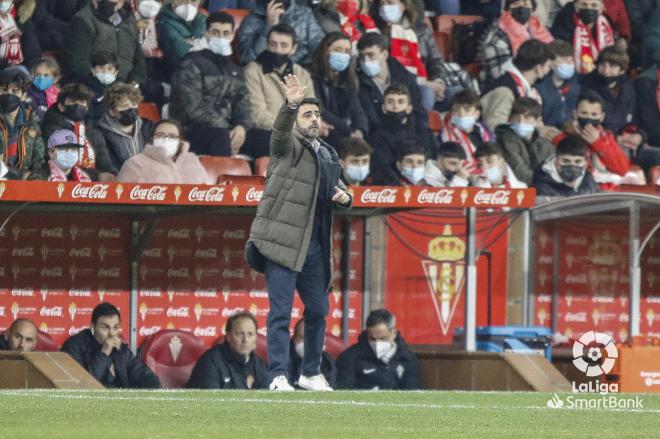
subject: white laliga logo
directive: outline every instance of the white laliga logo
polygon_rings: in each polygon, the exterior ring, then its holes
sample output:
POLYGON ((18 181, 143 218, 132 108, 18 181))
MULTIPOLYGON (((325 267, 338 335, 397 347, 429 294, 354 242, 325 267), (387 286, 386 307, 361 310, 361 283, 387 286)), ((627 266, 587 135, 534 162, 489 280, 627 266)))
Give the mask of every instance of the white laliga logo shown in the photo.
POLYGON ((576 368, 590 377, 594 377, 609 373, 613 369, 615 362, 618 357, 618 351, 612 338, 608 334, 590 331, 582 335, 579 340, 575 341, 572 348, 573 352, 573 363, 576 368), (584 360, 585 348, 589 348, 586 354, 591 361, 591 363, 584 360), (603 353, 602 348, 604 348, 607 358, 603 359, 603 353))

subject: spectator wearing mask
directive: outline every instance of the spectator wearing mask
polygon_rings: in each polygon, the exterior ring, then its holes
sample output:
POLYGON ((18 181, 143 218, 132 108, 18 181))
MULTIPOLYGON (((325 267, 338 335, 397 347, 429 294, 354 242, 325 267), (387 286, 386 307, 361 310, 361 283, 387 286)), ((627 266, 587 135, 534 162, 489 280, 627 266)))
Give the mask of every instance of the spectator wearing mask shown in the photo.
POLYGON ((32 18, 35 8, 36 0, 5 0, 0 3, 0 69, 10 65, 17 65, 21 64, 30 68, 42 55, 41 49, 38 36, 38 31, 34 25, 32 18))
POLYGON ((463 147, 467 161, 474 163, 474 153, 476 149, 485 143, 494 141, 495 137, 485 126, 480 120, 481 110, 480 99, 478 95, 471 90, 464 90, 453 97, 451 109, 444 117, 443 128, 439 136, 440 142, 457 142, 463 147))
POLYGON ((475 155, 478 165, 478 174, 472 176, 472 185, 477 187, 486 188, 499 188, 512 189, 527 188, 526 184, 518 179, 504 158, 504 153, 501 147, 494 143, 485 143, 475 151, 475 155))
POLYGON ((113 167, 120 170, 125 161, 143 151, 145 143, 152 131, 152 123, 139 117, 138 108, 143 99, 138 87, 133 84, 115 83, 110 87, 104 98, 107 110, 97 125, 97 129, 104 136, 113 167))
POLYGON ((373 149, 366 141, 356 138, 352 138, 346 140, 343 146, 338 152, 342 169, 342 179, 347 186, 370 185, 372 181, 370 175, 370 166, 373 149))
POLYGON ((95 307, 92 313, 90 329, 86 329, 71 337, 63 344, 62 351, 67 353, 94 377, 99 382, 107 388, 160 388, 160 382, 156 375, 133 354, 126 343, 123 343, 120 337, 121 331, 121 323, 119 310, 113 305, 109 303, 101 303, 95 307))
POLYGON ((13 321, 9 328, 0 337, 0 351, 7 351, 30 352, 34 351, 36 346, 38 330, 36 326, 31 320, 24 318, 20 318, 13 321))
POLYGON ((384 165, 374 169, 373 181, 373 185, 382 186, 426 186, 427 182, 424 180, 426 159, 428 154, 425 148, 414 143, 414 141, 407 140, 398 145, 396 152, 398 153, 393 162, 389 163, 387 167, 384 165))
POLYGON ((549 43, 553 41, 552 35, 533 13, 536 9, 537 0, 505 0, 505 10, 500 17, 486 33, 479 46, 479 58, 485 65, 486 79, 489 83, 503 74, 506 63, 516 55, 522 43, 531 39, 536 39, 545 43, 549 43))
POLYGON ((396 328, 395 318, 388 310, 380 309, 370 312, 366 322, 366 329, 358 336, 358 342, 349 348, 339 356, 336 363, 338 372, 337 387, 341 389, 386 390, 419 390, 421 386, 419 368, 417 360, 405 341, 396 328))
POLYGON ((625 51, 614 46, 610 46, 600 52, 595 70, 583 77, 581 83, 583 89, 590 89, 597 93, 604 101, 605 118, 602 123, 603 127, 614 132, 618 132, 628 124, 634 121, 636 102, 636 97, 633 84, 626 76, 626 72, 629 66, 629 57, 625 51))
POLYGON ((500 125, 496 130, 497 143, 502 148, 504 158, 517 178, 527 185, 531 184, 534 171, 543 164, 548 157, 553 153, 554 146, 550 141, 540 136, 537 130, 538 126, 542 125, 541 112, 541 107, 537 101, 529 98, 518 98, 513 105, 509 125, 500 125))
POLYGON ((125 161, 117 177, 117 181, 124 182, 162 184, 214 184, 197 156, 189 151, 190 146, 181 136, 181 129, 174 120, 163 119, 155 125, 151 138, 146 144, 143 151, 125 161))
POLYGON ((601 97, 591 90, 583 90, 574 113, 574 120, 565 127, 564 132, 555 138, 554 143, 558 144, 566 135, 577 135, 585 141, 589 148, 587 159, 588 170, 602 189, 609 189, 615 186, 628 171, 630 166, 630 161, 616 141, 614 134, 602 126, 602 122, 605 118, 604 103, 601 97))
POLYGON ((631 163, 641 167, 648 176, 651 167, 660 166, 660 147, 650 146, 647 140, 646 133, 634 124, 630 124, 625 127, 617 134, 616 139, 617 143, 623 148, 624 152, 628 157, 631 163))
POLYGON ((400 156, 400 152, 405 143, 411 143, 417 146, 423 156, 429 155, 436 145, 436 141, 430 129, 419 130, 414 124, 411 115, 413 110, 411 97, 408 88, 401 84, 393 84, 385 90, 383 103, 381 109, 383 122, 376 130, 372 131, 367 139, 369 144, 373 146, 374 150, 371 163, 374 183, 383 184, 388 184, 401 181, 401 175, 395 164, 400 156))
POLYGON ((174 117, 182 123, 185 136, 190 140, 192 152, 216 156, 228 156, 238 154, 246 139, 247 132, 252 126, 249 97, 242 70, 231 62, 229 57, 232 53, 231 43, 235 34, 235 28, 232 16, 224 12, 214 12, 207 18, 205 38, 209 48, 189 53, 184 58, 172 78, 171 112, 174 117))
POLYGON ((542 112, 543 122, 545 126, 560 128, 571 119, 573 114, 581 88, 575 69, 575 64, 572 45, 562 40, 555 40, 548 46, 553 54, 552 67, 552 72, 535 85, 542 99, 542 112))
POLYGON ((321 136, 326 142, 335 147, 339 146, 349 137, 364 138, 368 130, 368 123, 358 97, 358 84, 355 66, 351 56, 351 46, 350 39, 344 34, 340 32, 334 32, 324 37, 314 55, 314 60, 311 68, 315 94, 319 101, 322 115, 321 136))
POLYGON ((93 54, 91 60, 91 68, 90 73, 85 79, 84 84, 94 93, 91 102, 90 117, 95 123, 101 119, 105 113, 107 108, 104 97, 112 85, 117 82, 119 62, 115 54, 108 51, 101 51, 93 54))
POLYGON ((58 95, 60 91, 59 81, 61 78, 61 73, 59 65, 55 59, 46 57, 38 60, 32 69, 32 83, 28 91, 28 95, 31 106, 37 117, 41 120, 49 108, 56 103, 58 95))
POLYGON ((83 148, 74 132, 70 130, 58 130, 51 134, 48 140, 48 168, 45 175, 36 172, 30 177, 33 179, 40 179, 55 182, 65 182, 69 181, 82 182, 97 181, 97 173, 92 169, 84 169, 80 166, 79 161, 83 148))
POLYGON ((636 118, 641 129, 645 132, 648 137, 648 143, 655 146, 660 146, 660 113, 660 65, 647 69, 639 76, 634 80, 634 84, 636 95, 636 118))
POLYGON ((295 74, 305 89, 305 98, 314 98, 314 87, 309 72, 291 60, 297 49, 296 35, 294 29, 285 24, 278 24, 270 29, 268 36, 268 48, 258 56, 256 60, 249 63, 244 70, 246 86, 249 92, 251 112, 251 119, 254 124, 254 129, 249 132, 242 153, 251 157, 269 156, 270 133, 273 129, 273 125, 285 98, 279 83, 287 74, 295 74))
POLYGON ((227 320, 225 328, 225 341, 213 347, 200 357, 192 371, 187 387, 202 389, 268 389, 267 367, 262 359, 257 356, 255 352, 257 335, 257 322, 253 315, 248 312, 240 312, 233 315, 227 320))
POLYGON ((574 56, 576 71, 580 74, 590 73, 595 67, 595 61, 604 48, 614 45, 616 41, 615 33, 609 20, 604 14, 604 0, 576 0, 566 4, 559 12, 553 25, 551 31, 554 37, 571 43, 574 48, 574 56))
POLYGON ((389 54, 388 40, 383 34, 371 32, 363 35, 357 44, 359 55, 359 98, 368 120, 370 130, 376 129, 382 122, 382 107, 384 96, 384 91, 391 85, 397 83, 405 85, 410 92, 413 108, 414 124, 420 131, 428 128, 428 118, 427 111, 422 102, 421 94, 415 75, 411 73, 389 54))
POLYGON ((367 33, 372 32, 378 33, 379 31, 373 19, 366 12, 367 6, 362 0, 325 0, 320 2, 319 6, 314 10, 314 14, 320 26, 326 34, 334 32, 342 32, 349 37, 353 46, 353 53, 355 53, 356 45, 360 38, 367 33))
POLYGON ((468 160, 463 146, 455 142, 444 142, 436 149, 433 159, 427 160, 425 170, 424 179, 429 186, 438 187, 465 187, 469 185, 469 179, 474 169, 474 164, 468 160))
POLYGON ((238 43, 241 65, 245 65, 254 59, 267 48, 268 34, 271 27, 281 23, 289 25, 296 30, 298 47, 296 52, 292 57, 293 62, 305 65, 312 61, 312 54, 319 45, 324 33, 317 22, 311 9, 294 0, 258 0, 256 6, 248 16, 243 20, 238 33, 238 43))
POLYGON ((483 120, 489 129, 494 130, 499 125, 507 121, 515 99, 522 97, 528 97, 541 102, 541 98, 538 92, 534 87, 535 83, 545 77, 550 70, 550 65, 553 55, 547 45, 537 40, 528 40, 522 44, 512 62, 507 64, 505 71, 499 78, 490 84, 481 100, 483 120))
POLYGON ((10 68, 0 72, 0 157, 7 170, 4 177, 10 179, 25 179, 30 178, 31 174, 40 171, 45 166, 45 149, 38 118, 26 101, 28 96, 27 92, 30 86, 29 77, 25 73, 14 68, 10 68))
POLYGON ((86 86, 73 83, 63 87, 58 97, 57 103, 48 109, 42 121, 42 136, 46 144, 51 134, 60 129, 70 130, 74 132, 78 139, 76 143, 84 146, 77 165, 84 169, 95 169, 98 173, 98 180, 103 181, 113 180, 117 171, 112 164, 103 135, 96 130, 88 120, 89 111, 92 94, 86 86))
MULTIPOLYGON (((302 373, 302 364, 304 356, 304 319, 300 319, 294 327, 293 336, 292 335, 289 351, 289 377, 293 385, 297 386, 298 381, 302 373)), ((327 352, 323 349, 322 353, 320 370, 326 381, 331 387, 335 385, 336 379, 336 370, 334 358, 327 352)))
POLYGON ((70 81, 86 81, 92 66, 92 55, 103 50, 112 53, 117 57, 119 66, 117 75, 117 79, 121 82, 135 82, 143 86, 146 79, 146 66, 143 51, 139 41, 138 31, 135 19, 129 9, 124 7, 126 0, 91 0, 90 4, 79 11, 72 20, 63 52, 63 68, 65 76, 70 81))
POLYGON ((155 103, 160 107, 166 102, 166 93, 165 88, 168 87, 167 96, 169 98, 169 71, 163 61, 163 53, 159 46, 156 19, 163 5, 162 0, 130 0, 130 6, 137 24, 138 34, 138 40, 144 55, 147 74, 147 78, 143 87, 146 100, 155 103))
POLYGON ((158 45, 162 51, 166 68, 165 74, 167 78, 176 71, 185 55, 193 48, 205 40, 206 22, 206 17, 198 11, 199 0, 172 0, 170 4, 165 4, 157 17, 157 27, 158 45))
POLYGON ((541 167, 535 171, 532 184, 537 191, 537 196, 559 196, 563 197, 590 194, 599 192, 599 186, 594 180, 592 175, 587 170, 588 155, 590 147, 580 136, 568 135, 559 142, 554 155, 550 156, 541 167))

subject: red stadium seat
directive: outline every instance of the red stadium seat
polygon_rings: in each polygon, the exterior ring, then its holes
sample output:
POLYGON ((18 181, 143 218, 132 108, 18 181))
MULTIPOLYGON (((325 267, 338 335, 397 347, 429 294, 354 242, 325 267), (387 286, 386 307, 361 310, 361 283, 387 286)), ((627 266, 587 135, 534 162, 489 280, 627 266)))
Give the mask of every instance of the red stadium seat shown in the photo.
POLYGON ((248 162, 242 159, 227 157, 201 156, 199 158, 202 165, 213 180, 217 182, 223 176, 251 176, 252 174, 248 162))
POLYGON ((343 339, 330 334, 326 334, 324 342, 324 350, 331 355, 336 359, 346 348, 346 346, 343 341, 343 339))
POLYGON ((35 348, 35 351, 48 352, 54 352, 59 351, 60 348, 54 340, 46 333, 40 330, 39 329, 37 336, 37 340, 35 348))
POLYGON ((190 332, 175 330, 162 330, 147 338, 143 343, 140 350, 140 358, 159 378, 164 388, 184 388, 197 361, 208 348, 190 332))
MULTIPOLYGON (((256 347, 255 351, 258 356, 266 362, 267 362, 268 356, 267 341, 267 337, 261 334, 257 333, 256 347)), ((223 335, 216 340, 214 344, 222 344, 225 340, 225 336, 223 335)))
POLYGON ((159 122, 161 119, 161 114, 156 104, 149 102, 143 102, 139 104, 138 109, 139 116, 143 119, 145 119, 155 123, 159 122))
POLYGON ((259 157, 255 162, 255 166, 254 175, 264 177, 266 177, 267 170, 270 158, 271 157, 259 157))
POLYGON ((650 169, 649 173, 650 179, 649 178, 649 183, 653 185, 660 186, 660 166, 655 166, 650 169))
POLYGON ((428 121, 429 127, 435 135, 439 134, 442 129, 443 125, 442 118, 441 114, 436 111, 432 110, 428 112, 428 116, 429 120, 428 121))
POLYGON ((436 32, 442 33, 446 35, 447 41, 448 52, 445 59, 447 61, 453 60, 453 40, 452 31, 455 24, 470 24, 478 21, 482 21, 485 19, 481 16, 467 15, 442 15, 436 18, 436 32))
POLYGON ((437 46, 444 60, 448 60, 451 54, 450 37, 446 34, 442 32, 432 32, 437 46))

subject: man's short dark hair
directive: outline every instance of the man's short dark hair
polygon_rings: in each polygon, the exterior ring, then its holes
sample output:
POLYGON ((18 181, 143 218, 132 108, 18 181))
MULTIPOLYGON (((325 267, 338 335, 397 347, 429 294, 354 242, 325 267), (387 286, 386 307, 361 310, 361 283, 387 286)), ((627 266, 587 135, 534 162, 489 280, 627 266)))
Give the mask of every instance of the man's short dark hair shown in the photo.
POLYGON ((604 107, 605 103, 602 97, 598 93, 591 89, 583 89, 577 99, 576 108, 583 102, 587 102, 592 104, 596 103, 600 105, 601 108, 604 112, 604 107))
POLYGON ((406 156, 413 155, 426 155, 426 150, 423 145, 419 145, 416 141, 410 140, 402 142, 397 159, 397 161, 402 161, 406 156))
MULTIPOLYGON (((516 2, 518 0, 507 0, 505 1, 504 10, 507 11, 510 9, 512 3, 516 2)), ((534 0, 532 0, 532 11, 536 11, 535 10, 537 6, 537 2, 534 0)))
POLYGON ((369 156, 373 153, 373 149, 365 140, 358 138, 347 138, 343 143, 343 147, 340 149, 339 156, 341 159, 345 159, 349 156, 360 156, 369 155, 369 156))
POLYGON ((385 324, 390 331, 394 330, 396 326, 396 320, 394 315, 386 309, 382 308, 371 311, 367 318, 366 323, 366 328, 371 328, 377 325, 381 324, 385 324))
POLYGON ((487 157, 490 156, 495 155, 503 157, 503 150, 497 143, 487 142, 478 147, 474 153, 475 158, 487 157))
POLYGON ((31 81, 28 73, 22 70, 24 68, 17 66, 12 66, 0 72, 0 86, 3 87, 8 88, 11 86, 16 86, 23 92, 27 91, 31 85, 31 81))
POLYGON ((561 140, 558 144, 555 152, 556 156, 567 155, 576 156, 580 156, 584 157, 588 151, 589 145, 581 137, 574 135, 569 135, 561 140))
POLYGON ((626 71, 629 67, 630 63, 630 59, 626 51, 618 47, 614 46, 608 46, 602 50, 598 56, 596 65, 607 62, 611 64, 616 65, 626 71))
POLYGON ((92 98, 92 94, 88 88, 88 87, 83 84, 79 83, 72 83, 64 86, 61 90, 58 96, 57 103, 62 105, 68 99, 79 101, 83 100, 88 102, 92 98))
POLYGON ((258 324, 253 314, 247 311, 240 311, 230 316, 226 322, 225 329, 225 334, 231 333, 234 324, 237 320, 245 318, 251 320, 255 326, 255 331, 258 327, 258 324))
POLYGON ((465 89, 454 95, 451 105, 452 106, 468 108, 470 107, 474 107, 478 110, 481 110, 480 102, 480 98, 477 93, 470 89, 465 89))
POLYGON ((555 58, 562 57, 574 57, 574 50, 573 46, 569 43, 563 40, 556 39, 549 43, 548 47, 553 54, 555 58))
POLYGON ((121 316, 119 310, 113 305, 109 303, 105 302, 100 304, 95 307, 92 313, 91 320, 93 325, 95 325, 100 317, 106 317, 117 316, 121 321, 121 316))
POLYGON ((215 23, 228 24, 232 25, 232 30, 234 29, 235 23, 233 16, 223 11, 217 11, 212 13, 207 17, 206 22, 206 30, 210 29, 211 25, 215 23))
POLYGON ((408 103, 412 105, 412 99, 411 94, 409 88, 405 84, 401 83, 393 83, 384 90, 383 97, 391 94, 402 95, 406 95, 408 99, 408 103))
POLYGON ((318 100, 318 99, 311 97, 306 97, 308 98, 304 98, 300 103, 298 108, 299 108, 305 105, 315 105, 320 108, 320 104, 318 100))
POLYGON ((514 103, 510 112, 510 118, 511 118, 517 115, 527 116, 531 116, 535 118, 540 118, 542 114, 542 109, 541 105, 535 100, 531 98, 527 97, 522 97, 517 99, 516 99, 514 103))
POLYGON ((522 72, 531 70, 538 66, 543 65, 554 58, 554 56, 547 44, 535 39, 531 39, 524 42, 520 47, 517 54, 513 60, 513 64, 522 72))
POLYGON ((467 156, 463 147, 459 143, 450 141, 440 144, 436 150, 435 159, 441 158, 453 158, 457 159, 466 160, 467 156))
POLYGON ((357 48, 359 52, 373 46, 378 46, 381 51, 388 51, 389 45, 387 38, 382 34, 378 32, 367 32, 362 35, 357 44, 357 48))
POLYGON ((296 44, 297 38, 295 30, 289 25, 284 23, 280 23, 272 27, 269 31, 267 37, 267 41, 269 41, 271 34, 276 33, 278 34, 290 36, 292 40, 292 44, 296 44))
POLYGON ((114 67, 118 69, 119 63, 117 55, 112 52, 108 51, 98 51, 93 53, 90 60, 92 67, 102 66, 110 64, 114 66, 114 67))

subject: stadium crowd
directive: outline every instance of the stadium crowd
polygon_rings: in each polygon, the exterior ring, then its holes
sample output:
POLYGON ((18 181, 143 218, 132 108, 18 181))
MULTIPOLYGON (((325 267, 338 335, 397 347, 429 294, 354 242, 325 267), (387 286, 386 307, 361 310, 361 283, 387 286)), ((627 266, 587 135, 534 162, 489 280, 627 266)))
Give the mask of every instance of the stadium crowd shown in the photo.
POLYGON ((338 151, 347 184, 506 187, 535 187, 540 195, 567 196, 612 189, 621 184, 644 184, 660 161, 660 9, 658 0, 462 0, 169 0, 1 0, 0 11, 0 178, 58 181, 113 181, 164 183, 213 183, 198 156, 232 156, 251 162, 268 155, 271 130, 284 98, 279 82, 285 75, 294 73, 306 87, 306 97, 317 99, 322 116, 321 137, 338 151), (441 30, 437 28, 441 18, 461 13, 481 15, 483 19, 441 30), (162 120, 144 117, 145 102, 162 120))

